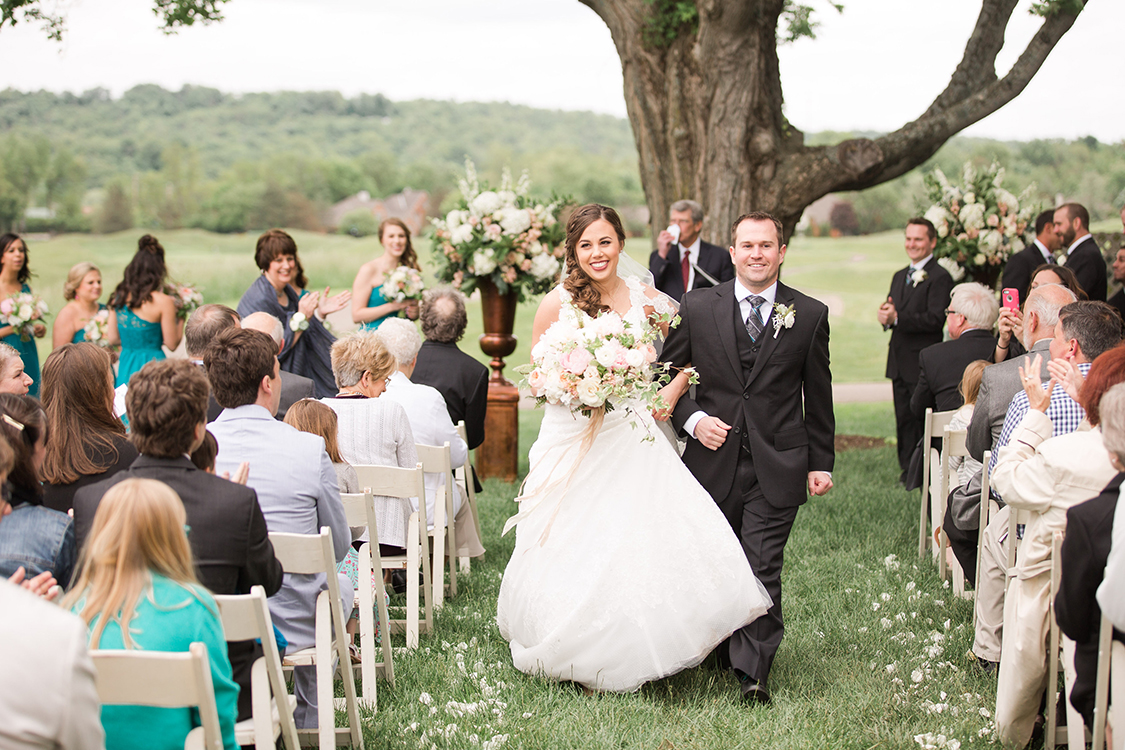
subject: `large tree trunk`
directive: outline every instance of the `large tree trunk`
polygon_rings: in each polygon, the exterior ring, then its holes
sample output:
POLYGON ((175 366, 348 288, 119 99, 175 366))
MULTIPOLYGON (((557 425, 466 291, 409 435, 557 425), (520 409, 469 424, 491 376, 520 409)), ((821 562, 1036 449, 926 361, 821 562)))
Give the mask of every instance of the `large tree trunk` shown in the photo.
POLYGON ((581 0, 607 23, 622 63, 626 103, 639 154, 640 170, 654 234, 665 225, 671 202, 690 197, 702 203, 705 213, 704 236, 717 244, 728 245, 730 225, 740 214, 753 210, 769 211, 781 220, 789 237, 806 206, 829 192, 866 188, 897 177, 930 158, 948 138, 1007 103, 1023 89, 1076 16, 1063 12, 1048 17, 1010 72, 1000 80, 995 73, 995 60, 1017 0, 982 0, 982 10, 961 62, 947 87, 920 118, 879 139, 852 139, 830 147, 804 147, 803 134, 785 120, 777 51, 777 25, 786 0, 697 0, 699 20, 697 33, 683 33, 664 49, 645 46, 642 30, 654 6, 644 0, 581 0))

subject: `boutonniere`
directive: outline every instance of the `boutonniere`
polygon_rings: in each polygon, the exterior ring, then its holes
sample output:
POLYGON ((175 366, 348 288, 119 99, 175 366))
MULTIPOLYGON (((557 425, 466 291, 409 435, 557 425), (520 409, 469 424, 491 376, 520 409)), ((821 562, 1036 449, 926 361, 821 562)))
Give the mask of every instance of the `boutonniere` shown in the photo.
POLYGON ((786 306, 776 302, 773 306, 773 313, 772 321, 774 329, 774 338, 776 339, 782 327, 787 329, 792 328, 795 322, 795 306, 792 305, 786 306))
POLYGON ((1058 266, 1065 266, 1066 262, 1068 258, 1068 254, 1066 252, 1062 252, 1059 256, 1056 262, 1058 266))
POLYGON ((927 272, 923 269, 915 269, 911 275, 911 279, 912 287, 917 287, 920 283, 928 278, 927 272))

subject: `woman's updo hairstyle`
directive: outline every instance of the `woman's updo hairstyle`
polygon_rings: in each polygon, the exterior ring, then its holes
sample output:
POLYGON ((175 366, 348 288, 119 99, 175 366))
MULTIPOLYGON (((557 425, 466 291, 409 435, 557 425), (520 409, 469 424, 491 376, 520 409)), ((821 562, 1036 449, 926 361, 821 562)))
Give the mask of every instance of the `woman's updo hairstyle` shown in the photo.
POLYGON ((68 300, 75 300, 77 289, 81 284, 87 274, 91 272, 96 272, 100 274, 100 269, 94 264, 90 262, 80 262, 72 267, 69 272, 64 287, 64 299, 68 300))
POLYGON ((602 219, 610 223, 622 245, 623 253, 626 237, 620 217, 613 208, 598 204, 587 204, 574 211, 567 223, 565 245, 565 257, 566 271, 563 286, 579 309, 592 317, 611 308, 602 302, 600 293, 594 288, 592 281, 581 267, 578 261, 576 247, 586 229, 597 220, 602 219))
POLYGON ((164 249, 155 236, 147 234, 139 239, 137 252, 124 270, 123 279, 116 287, 110 301, 110 306, 116 309, 130 308, 135 309, 152 299, 153 292, 162 291, 167 274, 164 249))

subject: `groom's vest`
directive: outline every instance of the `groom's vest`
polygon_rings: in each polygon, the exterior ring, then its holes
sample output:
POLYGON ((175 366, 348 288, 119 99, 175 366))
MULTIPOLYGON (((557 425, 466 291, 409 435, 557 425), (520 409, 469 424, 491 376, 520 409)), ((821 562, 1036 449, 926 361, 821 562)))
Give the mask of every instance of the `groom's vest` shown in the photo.
MULTIPOLYGON (((747 331, 744 323, 736 313, 733 322, 739 357, 741 365, 744 383, 748 381, 761 347, 761 341, 754 342, 747 331)), ((731 427, 738 427, 741 434, 740 442, 746 451, 750 451, 749 442, 747 433, 745 409, 741 410, 742 420, 731 427)), ((740 310, 736 302, 735 312, 739 314, 740 310)))

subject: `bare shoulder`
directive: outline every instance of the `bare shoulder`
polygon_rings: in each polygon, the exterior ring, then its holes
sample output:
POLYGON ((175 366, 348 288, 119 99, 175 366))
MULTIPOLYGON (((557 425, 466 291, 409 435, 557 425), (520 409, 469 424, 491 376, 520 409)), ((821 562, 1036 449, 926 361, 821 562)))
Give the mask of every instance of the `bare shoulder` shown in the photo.
POLYGON ((536 325, 541 321, 552 321, 557 319, 563 303, 557 287, 546 294, 541 301, 535 316, 536 325))
POLYGON ((371 260, 360 266, 355 278, 355 283, 370 283, 370 280, 373 278, 377 271, 375 260, 371 260))

